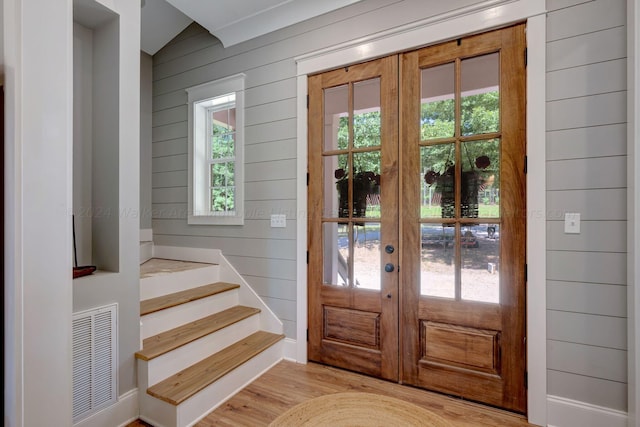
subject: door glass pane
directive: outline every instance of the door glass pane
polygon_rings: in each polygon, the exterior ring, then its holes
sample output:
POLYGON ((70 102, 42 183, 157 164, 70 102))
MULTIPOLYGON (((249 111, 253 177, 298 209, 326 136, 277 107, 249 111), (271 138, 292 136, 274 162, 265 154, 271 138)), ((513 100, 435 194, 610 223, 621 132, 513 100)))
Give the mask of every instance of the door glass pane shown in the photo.
POLYGON ((455 68, 454 63, 450 63, 421 70, 421 111, 420 115, 421 139, 426 140, 441 138, 450 138, 454 136, 455 132, 455 68))
POLYGON ((461 299, 466 300, 494 303, 499 303, 500 297, 499 289, 500 277, 499 271, 500 263, 500 253, 499 246, 500 232, 498 224, 487 224, 473 225, 462 225, 461 246, 461 299))
POLYGON ((348 155, 344 154, 343 155, 327 156, 323 156, 323 184, 324 190, 323 213, 323 217, 327 218, 348 217, 348 193, 347 180, 349 168, 348 165, 348 155), (344 202, 344 207, 340 204, 344 202))
POLYGON ((499 105, 499 53, 485 55, 466 59, 461 62, 461 135, 473 135, 487 133, 498 132, 500 116, 499 105))
POLYGON ((372 152, 353 153, 353 168, 356 171, 352 181, 353 195, 353 217, 380 218, 380 187, 381 183, 380 172, 380 151, 370 151, 372 152))
POLYGON ((354 223, 354 265, 353 269, 354 279, 354 286, 361 289, 381 290, 381 266, 380 223, 354 223))
POLYGON ((428 296, 450 298, 455 298, 455 227, 451 224, 421 224, 421 265, 420 284, 421 295, 428 296))
POLYGON ((348 148, 349 132, 348 122, 349 102, 349 86, 347 85, 324 89, 324 121, 323 119, 324 150, 328 151, 348 148))
POLYGON ((349 252, 350 240, 348 234, 348 224, 324 223, 322 228, 323 234, 323 283, 332 285, 343 286, 348 286, 349 280, 349 252))
POLYGON ((355 83, 353 88, 354 94, 354 110, 353 119, 354 147, 371 147, 380 145, 381 137, 380 94, 380 78, 376 78, 355 83))
POLYGON ((451 218, 455 217, 455 144, 450 143, 421 147, 421 214, 421 218, 451 218))
POLYGON ((462 143, 461 213, 464 218, 498 218, 500 214, 500 139, 491 139, 493 140, 466 142, 462 143))

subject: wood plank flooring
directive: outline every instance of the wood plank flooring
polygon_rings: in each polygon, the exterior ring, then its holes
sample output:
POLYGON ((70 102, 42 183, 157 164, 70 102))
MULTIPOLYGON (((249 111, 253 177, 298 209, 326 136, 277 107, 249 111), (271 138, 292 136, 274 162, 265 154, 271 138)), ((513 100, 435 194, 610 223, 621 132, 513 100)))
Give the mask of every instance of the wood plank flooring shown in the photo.
POLYGON ((290 408, 309 399, 327 394, 350 391, 358 391, 381 394, 408 401, 430 410, 445 418, 457 426, 501 426, 505 427, 528 426, 526 418, 522 416, 454 398, 353 373, 335 368, 313 363, 305 365, 283 361, 267 372, 220 407, 209 414, 195 426, 201 427, 222 426, 266 426, 278 416, 290 408))
MULTIPOLYGON (((445 418, 455 426, 468 427, 476 426, 485 427, 509 427, 530 426, 525 417, 467 401, 377 379, 322 365, 311 363, 305 365, 284 361, 274 367, 195 425, 199 427, 226 426, 266 426, 278 416, 290 408, 309 399, 328 394, 350 391, 359 391, 387 395, 413 403, 430 410, 445 418)), ((148 427, 149 425, 140 421, 136 421, 127 427, 148 427)))
POLYGON ((140 266, 140 279, 166 274, 211 266, 213 264, 163 259, 157 258, 152 258, 140 266))

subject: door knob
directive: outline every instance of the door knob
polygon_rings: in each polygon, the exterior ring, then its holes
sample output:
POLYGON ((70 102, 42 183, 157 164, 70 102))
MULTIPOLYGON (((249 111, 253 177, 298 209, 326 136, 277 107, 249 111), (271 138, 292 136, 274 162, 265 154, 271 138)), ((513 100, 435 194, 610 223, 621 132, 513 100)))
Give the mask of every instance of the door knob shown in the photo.
POLYGON ((391 263, 387 263, 385 266, 385 271, 389 273, 394 271, 394 265, 391 263))
POLYGON ((393 253, 395 249, 393 245, 386 245, 385 247, 385 251, 387 254, 391 254, 393 253))

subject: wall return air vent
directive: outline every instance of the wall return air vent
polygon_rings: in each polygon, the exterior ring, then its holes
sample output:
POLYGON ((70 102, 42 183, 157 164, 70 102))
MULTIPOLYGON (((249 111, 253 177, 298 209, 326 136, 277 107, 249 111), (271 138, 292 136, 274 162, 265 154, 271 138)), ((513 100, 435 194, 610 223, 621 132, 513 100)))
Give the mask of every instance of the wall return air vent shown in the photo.
POLYGON ((116 402, 116 362, 117 304, 105 306, 73 314, 73 422, 75 423, 116 402))

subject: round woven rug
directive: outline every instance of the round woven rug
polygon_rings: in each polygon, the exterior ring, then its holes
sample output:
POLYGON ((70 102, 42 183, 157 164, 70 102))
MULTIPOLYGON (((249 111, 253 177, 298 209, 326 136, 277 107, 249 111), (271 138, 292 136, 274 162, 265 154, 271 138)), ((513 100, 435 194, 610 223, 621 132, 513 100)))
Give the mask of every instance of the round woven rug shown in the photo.
POLYGON ((327 395, 312 399, 297 405, 275 419, 270 425, 271 427, 326 426, 336 427, 357 426, 413 426, 436 427, 451 427, 452 424, 430 411, 408 402, 386 396, 368 393, 354 392, 346 392, 327 395))

